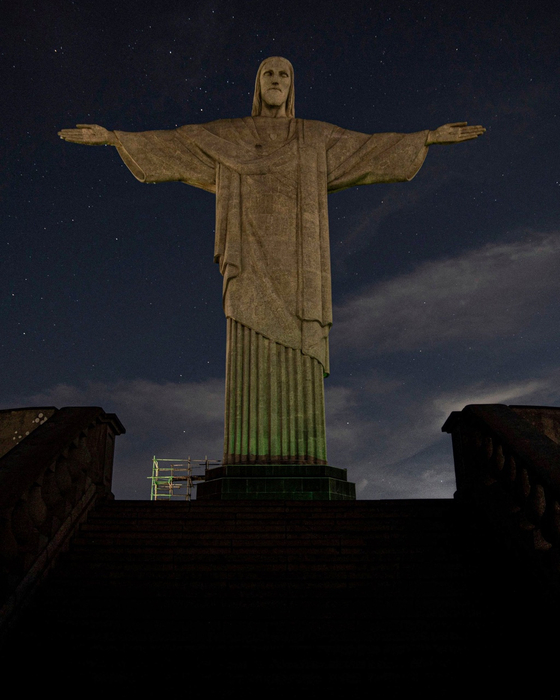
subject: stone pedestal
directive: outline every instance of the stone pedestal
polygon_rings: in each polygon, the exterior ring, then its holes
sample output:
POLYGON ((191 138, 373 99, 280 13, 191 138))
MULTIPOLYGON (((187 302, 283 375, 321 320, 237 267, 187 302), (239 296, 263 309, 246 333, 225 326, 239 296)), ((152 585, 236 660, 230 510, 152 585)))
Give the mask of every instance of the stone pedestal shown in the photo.
POLYGON ((225 465, 209 470, 205 482, 197 484, 197 500, 355 500, 355 484, 347 481, 347 470, 326 465, 225 465))

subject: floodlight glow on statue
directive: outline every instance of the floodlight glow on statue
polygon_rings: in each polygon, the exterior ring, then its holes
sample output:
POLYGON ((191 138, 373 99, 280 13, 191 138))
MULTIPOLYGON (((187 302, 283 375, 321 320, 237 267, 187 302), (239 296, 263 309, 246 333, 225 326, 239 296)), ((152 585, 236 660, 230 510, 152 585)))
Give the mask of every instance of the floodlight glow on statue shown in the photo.
POLYGON ((215 256, 223 277, 223 304, 227 322, 226 389, 224 464, 327 464, 323 380, 329 374, 328 335, 332 322, 330 256, 328 228, 327 194, 358 185, 410 181, 422 165, 430 145, 456 143, 479 137, 486 129, 461 122, 411 134, 389 133, 366 135, 321 122, 294 118, 294 73, 290 62, 277 56, 263 60, 257 74, 252 116, 179 127, 173 130, 132 133, 107 130, 99 125, 83 125, 59 131, 60 138, 83 145, 114 145, 134 176, 142 182, 181 181, 217 194, 215 256))

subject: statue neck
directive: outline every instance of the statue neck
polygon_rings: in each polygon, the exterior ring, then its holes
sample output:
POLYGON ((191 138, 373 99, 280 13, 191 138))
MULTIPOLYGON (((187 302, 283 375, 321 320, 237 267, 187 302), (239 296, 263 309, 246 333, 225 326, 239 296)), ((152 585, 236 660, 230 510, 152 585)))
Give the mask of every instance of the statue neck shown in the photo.
POLYGON ((263 102, 262 104, 261 111, 259 116, 274 118, 286 117, 286 104, 284 103, 278 106, 270 105, 263 102))

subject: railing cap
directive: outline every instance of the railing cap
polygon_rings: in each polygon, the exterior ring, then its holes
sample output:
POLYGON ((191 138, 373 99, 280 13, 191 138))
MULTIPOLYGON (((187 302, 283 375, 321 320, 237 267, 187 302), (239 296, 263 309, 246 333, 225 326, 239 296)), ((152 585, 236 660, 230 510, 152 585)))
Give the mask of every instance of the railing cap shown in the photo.
MULTIPOLYGON (((539 408, 535 407, 508 406, 500 404, 471 404, 464 407, 461 412, 453 411, 441 429, 446 432, 453 432, 463 421, 470 422, 475 421, 488 429, 506 445, 515 455, 533 468, 545 484, 551 487, 560 495, 560 446, 514 409, 529 408, 539 408)), ((539 407, 543 409, 549 407, 539 407)))
POLYGON ((108 414, 100 407, 66 407, 57 410, 50 418, 38 427, 0 459, 0 508, 11 507, 48 466, 54 462, 73 441, 95 424, 104 423, 108 424, 115 435, 125 433, 125 428, 115 414, 108 414))

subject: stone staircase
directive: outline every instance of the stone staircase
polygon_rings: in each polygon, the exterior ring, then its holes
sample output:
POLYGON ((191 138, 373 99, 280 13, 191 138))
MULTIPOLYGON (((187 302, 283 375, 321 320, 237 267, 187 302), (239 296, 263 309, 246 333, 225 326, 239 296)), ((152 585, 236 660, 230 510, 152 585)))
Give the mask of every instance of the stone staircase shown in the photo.
MULTIPOLYGON (((94 510, 18 624, 3 655, 6 668, 34 668, 35 679, 52 679, 62 673, 66 683, 147 688, 179 683, 181 687, 242 688, 256 692, 265 689, 378 689, 387 697, 410 697, 426 687, 449 698, 449 687, 465 690, 467 685, 504 688, 504 668, 511 664, 512 635, 519 634, 519 624, 508 615, 510 574, 460 522, 452 500, 284 502, 175 502, 113 501, 94 510)), ((516 688, 526 679, 522 671, 516 679, 516 688)))

